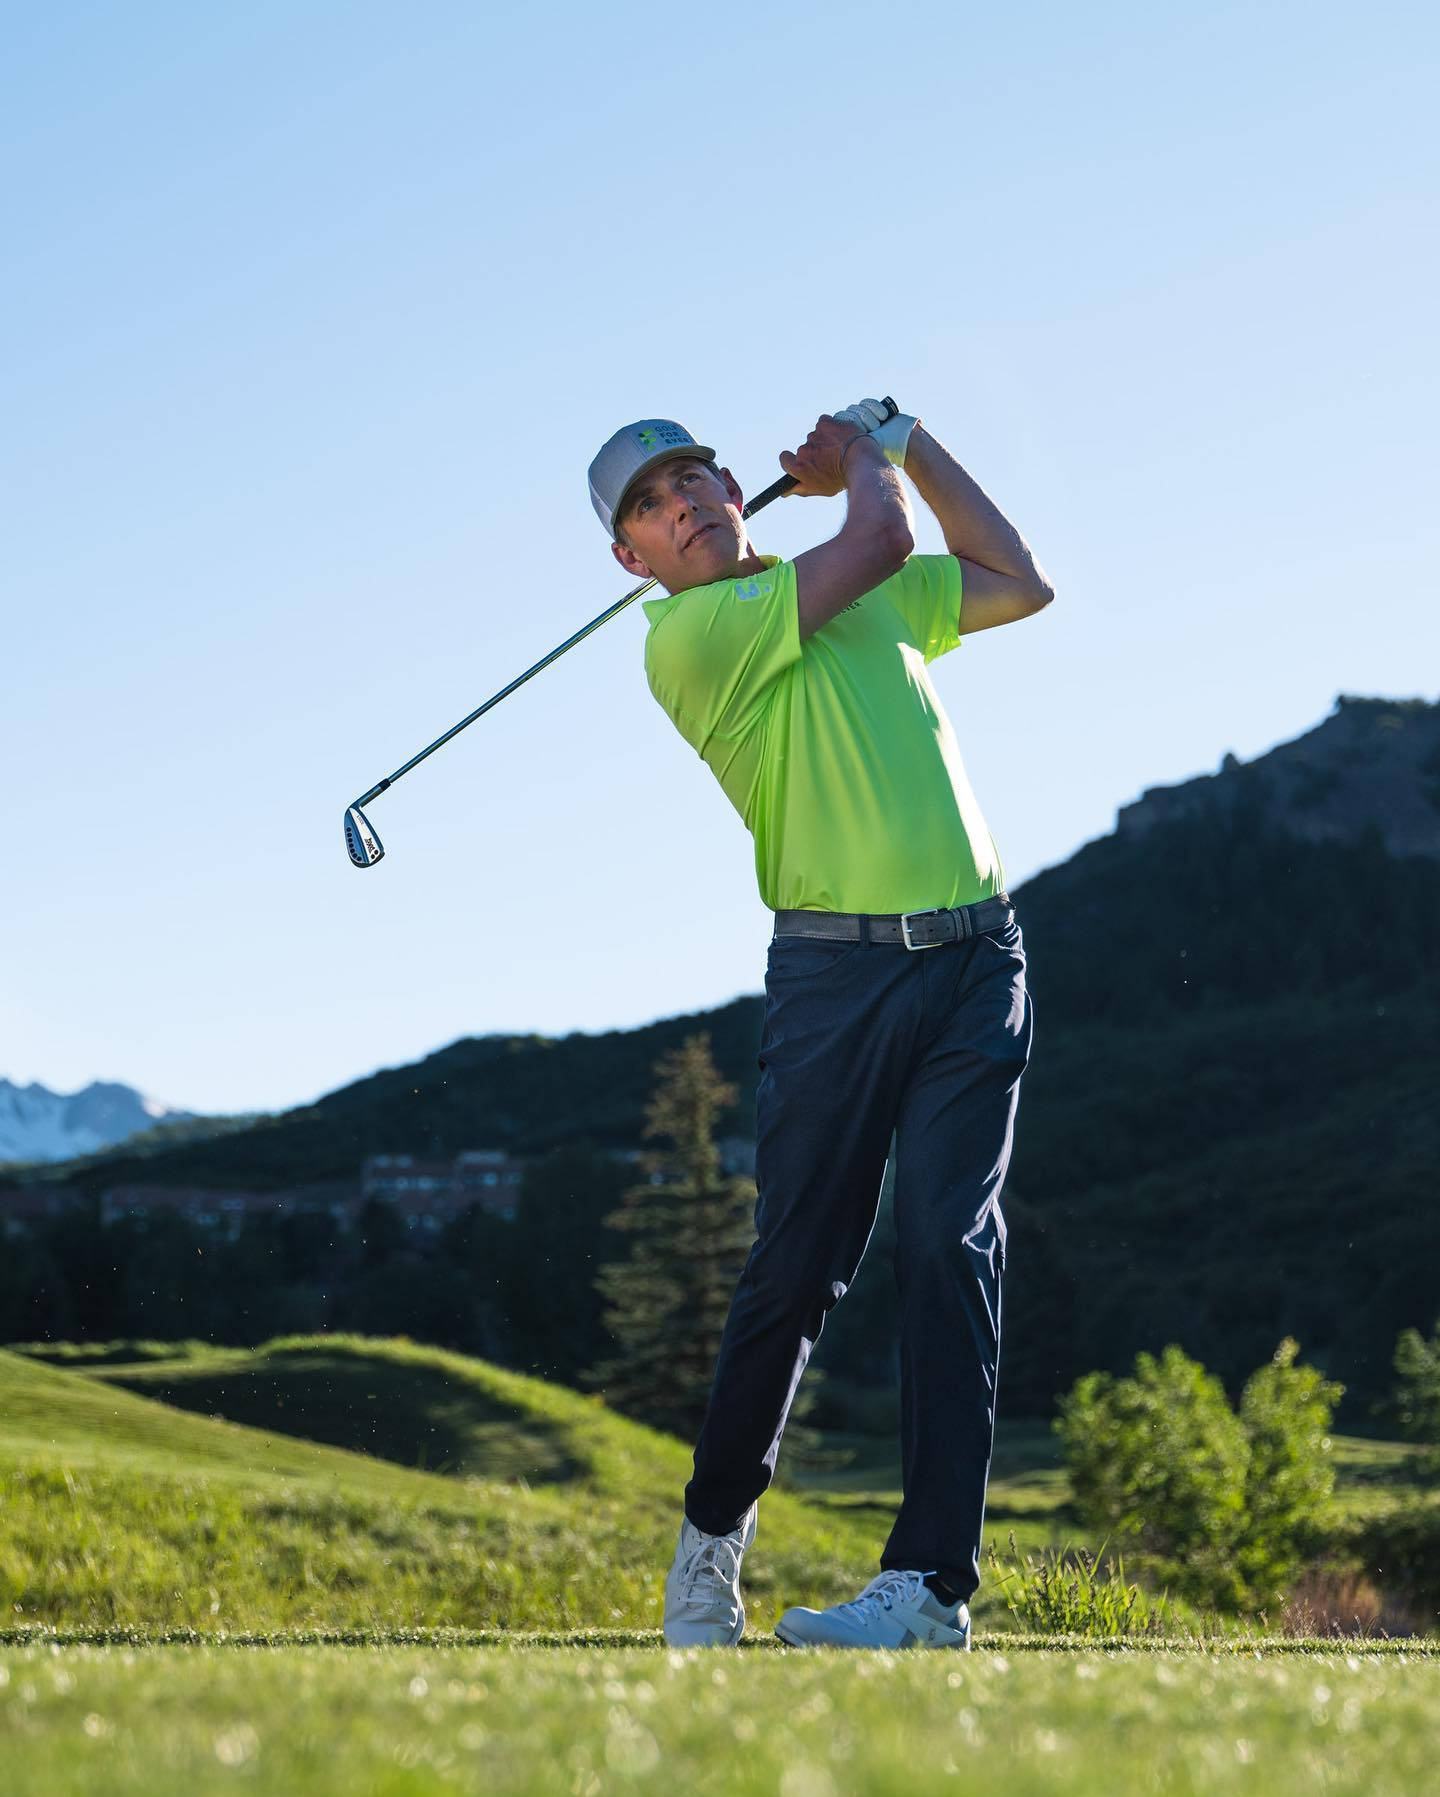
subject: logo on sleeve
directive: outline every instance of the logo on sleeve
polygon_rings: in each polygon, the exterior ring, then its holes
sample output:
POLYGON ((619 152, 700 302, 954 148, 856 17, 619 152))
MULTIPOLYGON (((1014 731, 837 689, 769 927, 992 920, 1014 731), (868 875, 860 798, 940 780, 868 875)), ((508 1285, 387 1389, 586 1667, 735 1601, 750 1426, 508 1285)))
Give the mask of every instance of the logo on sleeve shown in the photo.
POLYGON ((772 589, 772 580, 766 576, 756 576, 747 580, 742 578, 736 582, 736 597, 741 602, 747 602, 769 596, 772 589))

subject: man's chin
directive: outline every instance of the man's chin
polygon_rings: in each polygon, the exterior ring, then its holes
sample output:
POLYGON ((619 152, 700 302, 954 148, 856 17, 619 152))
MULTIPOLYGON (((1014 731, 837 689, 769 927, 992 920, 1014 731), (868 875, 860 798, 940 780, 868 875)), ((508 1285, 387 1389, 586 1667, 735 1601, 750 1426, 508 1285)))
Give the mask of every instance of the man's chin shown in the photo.
POLYGON ((737 575, 743 558, 735 545, 727 540, 713 543, 707 539, 682 556, 675 571, 676 585, 669 587, 672 593, 711 583, 737 575))

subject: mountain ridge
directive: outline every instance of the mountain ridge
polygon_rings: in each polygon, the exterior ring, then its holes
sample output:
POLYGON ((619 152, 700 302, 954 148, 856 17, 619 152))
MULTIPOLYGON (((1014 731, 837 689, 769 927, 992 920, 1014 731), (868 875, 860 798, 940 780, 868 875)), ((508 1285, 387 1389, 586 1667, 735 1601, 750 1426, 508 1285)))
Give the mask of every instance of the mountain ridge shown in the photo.
POLYGON ((1323 722, 1243 763, 1227 751, 1217 773, 1144 789, 1139 799, 1118 808, 1115 835, 1134 835, 1208 807, 1260 801, 1286 813, 1290 832, 1305 841, 1322 842, 1350 841, 1374 824, 1389 855, 1440 858, 1440 707, 1421 698, 1390 700, 1341 695, 1323 722))
MULTIPOLYGON (((1294 1334, 1311 1362, 1346 1385, 1355 1417, 1387 1390, 1396 1331, 1433 1326, 1440 1232, 1433 1171, 1440 1159, 1440 858, 1389 852, 1379 788, 1352 805, 1345 838, 1292 832, 1284 780, 1241 778, 1232 769, 1141 829, 1116 830, 1016 888, 1037 1025, 1004 1201, 1010 1224, 1005 1387, 1009 1406, 1039 1416, 1080 1372, 1125 1369, 1137 1351, 1175 1340, 1233 1384, 1294 1334)), ((381 1070, 308 1106, 219 1135, 155 1138, 77 1164, 29 1170, 17 1202, 58 1215, 9 1275, 18 1335, 150 1332, 161 1238, 144 1238, 130 1286, 116 1280, 113 1249, 93 1227, 105 1191, 126 1183, 274 1192, 357 1178, 367 1154, 445 1155, 486 1146, 532 1162, 515 1221, 464 1229, 402 1277, 387 1261, 342 1289, 288 1237, 239 1239, 233 1276, 175 1236, 171 1269, 186 1331, 260 1328, 256 1316, 227 1317, 226 1304, 272 1306, 268 1327, 367 1325, 557 1365, 572 1349, 576 1314, 532 1328, 557 1280, 585 1270, 536 1253, 551 1227, 567 1245, 595 1221, 585 1207, 614 1202, 615 1162, 602 1151, 640 1146, 659 1057, 701 1030, 736 1098, 715 1134, 752 1138, 763 1000, 757 993, 709 1010, 597 1036, 464 1038, 410 1066, 381 1070)), ((827 1326, 816 1363, 865 1384, 893 1369, 894 1293, 882 1230, 854 1291, 827 1326)), ((1402 731, 1433 732, 1438 708, 1377 703, 1369 719, 1398 714, 1402 731)), ((1428 736, 1411 757, 1411 780, 1427 793, 1428 736)), ((604 1259, 597 1223, 584 1254, 604 1259)))
POLYGON ((194 1121, 196 1114, 171 1106, 121 1082, 94 1080, 74 1093, 59 1093, 34 1080, 24 1086, 0 1077, 0 1164, 30 1162, 59 1163, 118 1144, 160 1125, 194 1121))
MULTIPOLYGON (((1031 957, 1032 983, 1049 1015, 1076 1024, 1113 1016, 1120 991, 1131 1015, 1155 1019, 1178 1005, 1248 1002, 1265 992, 1348 983, 1383 989, 1440 969, 1440 930, 1431 924, 1414 954, 1413 925, 1440 873, 1440 703, 1342 697, 1321 725, 1247 763, 1145 793, 1118 813, 1116 829, 1016 887, 1015 897, 1031 957), (1360 770, 1328 808, 1291 804, 1303 769, 1332 768, 1340 762, 1360 770), (1377 856, 1418 872, 1369 896, 1377 856), (1414 792, 1397 788, 1396 767, 1403 767, 1434 820, 1430 837, 1416 830, 1414 792), (1133 892, 1123 987, 1110 953, 1124 926, 1124 892, 1133 892), (1255 882, 1290 890, 1287 902, 1251 915, 1255 882), (1423 843, 1417 854, 1391 855, 1385 830, 1398 814, 1398 840, 1423 843), (1397 914, 1391 943, 1380 926, 1388 908, 1397 914)), ((741 1089, 721 1133, 753 1132, 753 1068, 764 998, 757 994, 636 1027, 556 1036, 496 1033, 462 1037, 412 1062, 379 1069, 307 1104, 258 1118, 202 1119, 73 1163, 49 1164, 21 1177, 62 1178, 87 1187, 133 1179, 238 1185, 349 1177, 368 1153, 440 1154, 486 1145, 522 1155, 564 1145, 629 1146, 639 1141, 650 1066, 691 1032, 708 1030, 720 1070, 741 1089)))

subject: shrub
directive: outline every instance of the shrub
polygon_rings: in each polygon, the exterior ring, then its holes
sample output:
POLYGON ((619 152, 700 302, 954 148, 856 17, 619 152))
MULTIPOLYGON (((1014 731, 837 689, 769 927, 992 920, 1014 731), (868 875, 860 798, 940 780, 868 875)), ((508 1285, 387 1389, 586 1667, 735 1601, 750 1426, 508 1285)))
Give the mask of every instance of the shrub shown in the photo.
POLYGON ((1227 1402, 1221 1382, 1172 1344, 1159 1359, 1141 1352, 1129 1379, 1097 1372, 1084 1375, 1061 1401, 1056 1427, 1064 1448, 1077 1507, 1083 1519, 1121 1540, 1131 1540, 1169 1583, 1197 1600, 1234 1604, 1240 1596, 1234 1556, 1244 1527, 1244 1484, 1249 1451, 1240 1422, 1227 1402))
POLYGON ((1233 1610, 1275 1601, 1297 1569, 1334 1482, 1326 1430, 1341 1388, 1295 1362, 1299 1347, 1287 1337, 1272 1359, 1247 1382, 1237 1411, 1230 1406, 1220 1381, 1172 1344, 1157 1358, 1141 1353, 1128 1379, 1097 1372, 1083 1376, 1061 1401, 1056 1427, 1064 1447, 1077 1506, 1084 1521, 1121 1540, 1130 1540, 1167 1584, 1195 1601, 1233 1610))
POLYGON ((1286 1337, 1270 1363, 1253 1373, 1240 1394, 1239 1417, 1250 1448, 1244 1490, 1245 1524, 1238 1552, 1238 1570, 1247 1589, 1259 1602, 1274 1602, 1294 1580, 1308 1551, 1317 1545, 1317 1521, 1334 1491, 1334 1466, 1329 1456, 1331 1415, 1344 1387, 1325 1380, 1315 1368, 1297 1365, 1298 1343, 1286 1337))

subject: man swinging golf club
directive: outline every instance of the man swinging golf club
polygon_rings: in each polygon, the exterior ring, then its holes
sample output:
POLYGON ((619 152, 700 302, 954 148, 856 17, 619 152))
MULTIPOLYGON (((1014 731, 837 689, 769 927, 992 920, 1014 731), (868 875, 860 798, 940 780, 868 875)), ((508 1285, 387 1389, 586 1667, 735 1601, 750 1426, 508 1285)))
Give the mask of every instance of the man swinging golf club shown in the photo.
POLYGON ((760 895, 774 914, 757 1087, 756 1235, 728 1312, 665 1599, 664 1635, 672 1645, 734 1645, 745 1628, 739 1576, 797 1387, 828 1313, 853 1282, 873 1227, 893 1137, 901 1355, 903 1501, 874 1579, 849 1603, 785 1611, 776 1633, 791 1645, 967 1647, 994 1425, 1005 1226, 999 1203, 1033 1028, 1023 944, 1001 865, 926 666, 972 633, 1034 614, 1054 593, 1023 539, 934 436, 890 405, 868 400, 820 419, 801 447, 779 458, 799 497, 845 494, 847 518, 837 536, 787 562, 754 551, 741 515, 742 492, 714 454, 671 420, 643 420, 616 432, 590 464, 590 496, 621 566, 669 593, 647 602, 646 674, 652 692, 752 831, 760 895), (938 519, 949 554, 916 556, 903 470, 938 519))

